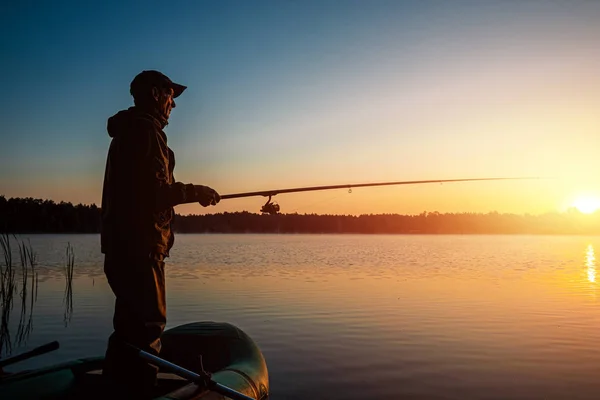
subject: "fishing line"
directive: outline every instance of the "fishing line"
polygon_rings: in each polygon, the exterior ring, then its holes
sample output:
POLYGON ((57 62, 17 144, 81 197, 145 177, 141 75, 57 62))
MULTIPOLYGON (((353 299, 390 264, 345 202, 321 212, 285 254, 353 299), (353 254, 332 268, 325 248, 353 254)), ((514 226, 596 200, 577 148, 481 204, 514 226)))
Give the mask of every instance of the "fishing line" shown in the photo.
MULTIPOLYGON (((315 205, 331 201, 344 195, 342 194, 336 194, 336 195, 332 197, 327 199, 323 199, 306 205, 301 206, 293 210, 292 213, 294 212, 298 212, 299 208, 300 209, 311 207, 315 205)), ((352 189, 350 188, 347 193, 350 194, 352 193, 352 189)))

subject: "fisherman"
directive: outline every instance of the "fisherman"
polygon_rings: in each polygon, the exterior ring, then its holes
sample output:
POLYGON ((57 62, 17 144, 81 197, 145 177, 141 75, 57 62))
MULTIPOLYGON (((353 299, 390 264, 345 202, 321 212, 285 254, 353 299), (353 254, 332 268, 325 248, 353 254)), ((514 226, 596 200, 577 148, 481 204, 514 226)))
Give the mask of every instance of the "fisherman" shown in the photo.
POLYGON ((161 349, 161 338, 166 322, 165 276, 164 272, 165 260, 174 243, 172 224, 174 213, 173 207, 180 204, 198 202, 203 206, 216 205, 220 200, 219 193, 207 186, 181 183, 174 180, 173 171, 175 164, 174 152, 167 146, 167 137, 163 129, 167 126, 171 111, 176 106, 174 100, 188 87, 175 83, 159 71, 147 70, 137 75, 130 84, 130 91, 135 105, 108 118, 107 128, 111 141, 106 164, 102 198, 101 252, 105 255, 104 270, 109 284, 116 298, 113 322, 114 331, 108 341, 103 375, 114 385, 126 391, 131 387, 133 396, 150 397, 156 382, 157 368, 135 357, 126 344, 130 344, 157 356, 161 349))

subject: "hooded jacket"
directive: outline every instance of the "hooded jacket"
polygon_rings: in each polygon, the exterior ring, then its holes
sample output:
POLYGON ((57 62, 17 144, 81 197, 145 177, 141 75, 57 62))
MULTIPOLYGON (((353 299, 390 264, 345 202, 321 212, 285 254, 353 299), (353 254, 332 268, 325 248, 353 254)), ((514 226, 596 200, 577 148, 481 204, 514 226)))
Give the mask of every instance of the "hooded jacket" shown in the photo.
POLYGON ((171 227, 174 214, 173 206, 198 201, 195 194, 194 185, 175 182, 173 175, 175 164, 174 152, 167 146, 167 138, 163 130, 165 123, 156 117, 135 107, 120 111, 108 119, 107 130, 111 140, 107 158, 102 195, 102 208, 101 249, 102 253, 150 254, 156 253, 167 257, 175 239, 171 227))

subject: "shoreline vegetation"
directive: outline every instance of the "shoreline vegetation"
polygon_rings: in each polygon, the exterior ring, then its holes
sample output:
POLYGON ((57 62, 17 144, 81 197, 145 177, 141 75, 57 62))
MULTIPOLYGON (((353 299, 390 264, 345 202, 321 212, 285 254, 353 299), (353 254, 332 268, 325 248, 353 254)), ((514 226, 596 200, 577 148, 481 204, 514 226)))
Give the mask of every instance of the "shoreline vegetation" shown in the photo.
POLYGON ((37 262, 37 257, 30 243, 13 237, 18 248, 12 247, 10 234, 1 234, 0 239, 0 247, 3 262, 0 267, 0 361, 5 354, 10 354, 15 348, 25 344, 30 333, 33 328, 33 312, 38 295, 39 275, 36 270, 37 262), (11 316, 16 304, 19 315, 16 334, 11 332, 11 316), (19 254, 19 262, 14 258, 15 252, 19 254), (20 263, 20 268, 16 266, 20 263), (20 299, 20 303, 16 302, 20 299))
MULTIPOLYGON (((600 211, 590 214, 584 214, 573 208, 561 213, 557 212, 535 215, 492 212, 484 213, 453 213, 423 212, 417 215, 385 214, 350 215, 292 214, 264 215, 245 211, 198 215, 176 215, 173 228, 178 233, 258 233, 365 234, 540 234, 593 235, 600 234, 600 211)), ((100 208, 95 205, 72 204, 64 202, 56 203, 50 200, 27 198, 6 198, 0 195, 0 232, 13 233, 100 233, 100 208)))
MULTIPOLYGON (((15 234, 1 233, 0 238, 0 362, 5 357, 11 355, 14 350, 26 345, 33 328, 34 312, 35 306, 38 300, 39 278, 38 266, 44 266, 38 262, 37 255, 29 240, 21 239, 15 234), (15 310, 18 317, 13 318, 15 310)), ((65 308, 63 320, 65 327, 70 323, 73 313, 73 282, 75 263, 75 254, 73 246, 68 242, 66 252, 66 263, 64 268, 65 288, 63 299, 63 304, 65 308)))

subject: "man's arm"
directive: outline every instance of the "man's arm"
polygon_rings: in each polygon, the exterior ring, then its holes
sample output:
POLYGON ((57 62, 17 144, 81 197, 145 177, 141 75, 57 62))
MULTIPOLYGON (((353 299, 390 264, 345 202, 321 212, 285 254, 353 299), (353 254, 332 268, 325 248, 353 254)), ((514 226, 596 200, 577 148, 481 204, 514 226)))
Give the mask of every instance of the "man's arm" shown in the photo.
POLYGON ((176 203, 172 203, 175 205, 198 202, 205 207, 211 205, 215 205, 220 201, 220 197, 216 191, 208 186, 192 184, 187 184, 175 181, 174 174, 172 177, 174 182, 170 187, 177 187, 179 188, 174 195, 176 203), (180 191, 184 192, 182 196, 179 195, 180 191))
POLYGON ((154 200, 154 210, 158 211, 173 207, 180 204, 199 202, 204 206, 217 203, 220 199, 217 193, 212 189, 205 186, 178 182, 168 183, 169 165, 169 156, 167 147, 163 140, 162 135, 150 121, 141 121, 139 135, 139 162, 141 182, 144 182, 144 192, 149 194, 154 200))

